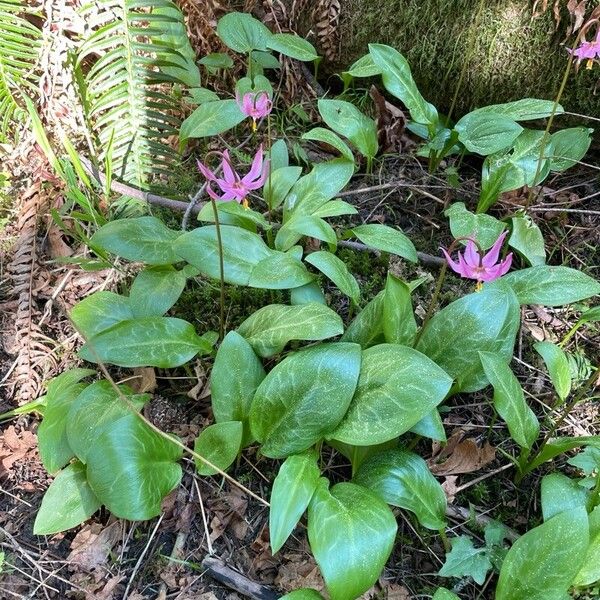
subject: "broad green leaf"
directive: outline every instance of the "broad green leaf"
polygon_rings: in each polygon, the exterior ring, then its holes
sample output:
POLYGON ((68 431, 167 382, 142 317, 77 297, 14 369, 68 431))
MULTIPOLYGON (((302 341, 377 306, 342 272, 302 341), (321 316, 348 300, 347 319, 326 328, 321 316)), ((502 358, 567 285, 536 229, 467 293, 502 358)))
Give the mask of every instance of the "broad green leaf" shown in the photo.
POLYGON ((321 479, 310 503, 308 513, 308 535, 311 548, 327 586, 331 600, 349 600, 359 596, 373 585, 379 576, 392 550, 398 526, 389 507, 371 491, 352 483, 339 483, 328 490, 328 480, 321 479))
POLYGON ((317 591, 313 589, 309 588, 300 588, 281 596, 280 600, 324 600, 323 596, 317 591))
POLYGON ((590 436, 570 437, 566 437, 552 438, 547 442, 542 450, 531 463, 525 472, 530 472, 545 462, 563 453, 576 448, 589 446, 597 448, 600 448, 600 436, 590 436))
POLYGON ((487 106, 477 109, 473 112, 480 115, 501 115, 517 121, 523 121, 543 119, 550 116, 553 112, 557 115, 564 113, 564 108, 559 104, 555 105, 554 101, 531 98, 526 98, 502 104, 496 104, 487 106))
POLYGON ((247 341, 235 331, 231 331, 226 335, 217 352, 211 373, 210 382, 212 411, 216 422, 240 421, 245 424, 244 446, 252 440, 247 422, 249 416, 250 406, 256 390, 266 375, 262 364, 247 341))
POLYGON ((301 287, 294 288, 290 290, 290 304, 293 305, 309 304, 315 302, 325 305, 327 304, 325 296, 318 282, 314 281, 301 287))
POLYGON ((321 99, 318 102, 318 109, 321 116, 327 125, 337 133, 349 139, 363 155, 369 158, 373 158, 378 151, 377 128, 374 120, 361 113, 353 104, 341 100, 321 99))
POLYGON ((273 254, 263 259, 253 268, 248 281, 248 286, 263 289, 289 289, 302 286, 310 282, 315 278, 308 271, 303 263, 289 253, 277 252, 273 252, 273 254))
MULTIPOLYGON (((223 225, 220 227, 222 240, 225 282, 240 285, 248 285, 250 277, 255 266, 262 260, 275 254, 257 234, 245 230, 238 227, 223 225)), ((198 228, 181 236, 177 241, 174 247, 179 256, 199 269, 201 273, 215 279, 220 279, 219 248, 215 225, 211 225, 198 228)))
POLYGON ((85 338, 89 338, 105 330, 122 321, 133 319, 133 313, 130 304, 129 298, 107 291, 98 291, 77 303, 70 312, 70 316, 76 328, 85 338))
POLYGON ((431 600, 461 600, 457 595, 445 588, 438 588, 431 600))
POLYGON ((574 585, 581 586, 592 585, 600 580, 600 506, 596 506, 593 511, 589 514, 589 527, 590 541, 584 562, 574 580, 574 585))
POLYGON ((289 155, 287 145, 284 139, 282 138, 274 142, 269 152, 271 173, 275 172, 281 168, 289 166, 289 155))
POLYGON ((414 82, 408 62, 396 49, 380 44, 369 44, 369 51, 375 65, 381 70, 383 83, 387 90, 402 101, 408 109, 413 120, 429 126, 434 126, 439 120, 437 111, 433 105, 425 101, 414 82))
POLYGON ((181 271, 175 270, 172 266, 149 267, 140 272, 134 280, 131 287, 129 301, 134 318, 146 317, 161 316, 165 313, 176 303, 186 284, 186 275, 181 271))
POLYGON ((281 458, 305 450, 334 430, 345 414, 356 388, 361 362, 361 354, 359 345, 346 343, 316 345, 290 355, 273 368, 258 388, 251 405, 250 418, 252 435, 262 444, 261 451, 264 455, 273 458, 281 458))
POLYGON ((131 414, 123 417, 106 427, 94 441, 87 454, 87 475, 89 484, 96 496, 116 517, 131 520, 146 520, 159 515, 162 500, 179 484, 182 474, 181 466, 176 462, 182 457, 182 450, 173 442, 166 439, 148 427, 138 416, 131 414))
POLYGON ((295 306, 288 306, 275 304, 266 306, 255 312, 240 325, 238 331, 250 344, 258 355, 262 357, 270 357, 282 351, 287 343, 294 340, 316 341, 339 335, 343 332, 343 324, 341 318, 332 310, 326 306, 316 303, 311 303, 295 306))
POLYGON ((314 451, 302 454, 289 456, 281 466, 274 481, 270 499, 269 526, 270 543, 273 554, 277 553, 291 534, 308 506, 315 490, 320 476, 320 472, 314 451))
POLYGON ((226 69, 230 68, 234 65, 234 61, 228 54, 222 53, 210 53, 199 60, 198 63, 210 68, 215 69, 226 69))
POLYGON ((345 263, 332 253, 327 251, 318 251, 308 255, 305 260, 316 268, 329 278, 342 292, 352 299, 356 305, 360 299, 360 289, 358 283, 347 267, 345 263))
POLYGON ((483 369, 478 352, 483 351, 498 353, 507 362, 512 358, 513 348, 520 322, 520 312, 517 299, 502 279, 490 284, 485 284, 482 291, 473 293, 456 300, 435 314, 426 326, 417 348, 444 369, 455 381, 453 392, 475 392, 485 387, 488 383, 488 379, 483 369))
MULTIPOLYGON (((265 229, 269 228, 268 222, 262 214, 249 208, 247 209, 242 206, 236 201, 229 201, 225 202, 218 202, 216 206, 218 213, 219 222, 221 226, 232 226, 241 228, 249 231, 253 233, 257 233, 257 225, 265 229)), ((197 220, 209 223, 215 223, 214 210, 211 202, 206 202, 197 214, 197 220)))
POLYGON ((579 162, 586 154, 591 144, 593 129, 581 127, 563 129, 551 135, 553 144, 554 152, 550 162, 550 170, 556 172, 560 172, 570 168, 579 162))
POLYGON ((292 166, 286 166, 273 171, 265 184, 263 191, 265 200, 271 209, 276 209, 281 205, 289 192, 300 176, 302 171, 302 167, 292 166))
POLYGON ((213 91, 206 88, 198 87, 188 90, 191 97, 190 103, 201 104, 207 102, 217 101, 221 98, 213 91))
POLYGON ((77 461, 69 465, 58 474, 45 493, 34 523, 33 531, 35 535, 50 535, 61 532, 81 524, 100 508, 101 504, 92 491, 87 481, 85 465, 77 461))
POLYGON ((410 287, 403 281, 392 274, 388 272, 386 283, 383 310, 383 330, 386 342, 411 346, 417 331, 417 327, 412 306, 410 287))
POLYGON ((164 223, 155 217, 149 216, 142 217, 121 219, 109 222, 98 230, 90 239, 93 244, 101 247, 109 252, 126 259, 133 261, 138 261, 154 265, 172 264, 181 260, 174 252, 174 241, 180 236, 180 232, 169 229, 164 223))
POLYGON ((585 509, 580 508, 575 510, 559 514, 541 525, 530 530, 514 543, 503 562, 496 590, 496 600, 562 600, 569 597, 567 593, 585 558, 589 541, 588 517, 585 509))
MULTIPOLYGON (((122 399, 108 380, 97 381, 86 387, 72 404, 65 419, 67 440, 75 455, 83 463, 87 463, 87 455, 91 447, 95 445, 97 436, 106 428, 111 426, 114 422, 131 413, 131 409, 122 399)), ((136 410, 140 410, 149 398, 147 394, 139 395, 133 394, 130 389, 123 385, 118 387, 121 392, 136 410)))
POLYGON ((79 383, 82 378, 92 375, 96 371, 85 369, 72 369, 52 379, 48 385, 44 417, 38 428, 38 440, 40 457, 44 466, 49 473, 53 473, 65 466, 74 455, 73 450, 69 443, 66 430, 67 424, 67 413, 81 392, 86 388, 87 384, 79 383))
MULTIPOLYGON (((449 218, 451 234, 455 238, 467 237, 472 238, 478 242, 483 250, 487 250, 494 244, 505 228, 505 224, 490 215, 473 213, 467 210, 464 203, 460 202, 455 202, 443 214, 449 218)), ((467 244, 466 239, 460 243, 467 244)))
POLYGON ((219 100, 203 103, 189 116, 182 122, 180 130, 180 140, 183 141, 192 138, 198 138, 214 136, 224 132, 234 127, 242 122, 246 117, 239 107, 236 101, 232 99, 219 100))
POLYGON ((342 337, 341 341, 358 343, 364 349, 381 342, 385 341, 383 331, 383 310, 385 298, 385 291, 382 291, 361 310, 347 328, 342 337))
POLYGON ((358 238, 363 243, 371 248, 398 255, 412 262, 417 262, 417 254, 414 246, 408 237, 399 230, 382 224, 364 224, 351 229, 352 234, 358 238))
POLYGON ((539 228, 527 214, 519 214, 511 218, 512 230, 508 242, 509 245, 519 252, 527 261, 532 266, 544 265, 546 260, 545 246, 543 236, 539 228))
POLYGON ((323 205, 313 213, 313 216, 322 218, 339 216, 342 215, 356 214, 359 212, 353 206, 346 202, 341 200, 332 200, 334 201, 329 201, 323 205))
POLYGON ((235 89, 236 96, 242 96, 249 92, 266 92, 270 98, 273 98, 273 88, 268 78, 261 74, 254 74, 252 78, 248 77, 243 77, 236 82, 235 89))
POLYGON ((595 471, 600 473, 600 447, 587 446, 584 450, 567 460, 567 463, 580 469, 588 476, 592 475, 595 471))
POLYGON ((449 554, 447 554, 445 562, 438 574, 443 577, 455 577, 460 578, 470 576, 477 584, 481 585, 485 582, 486 576, 492 565, 486 548, 475 548, 472 540, 469 536, 461 535, 450 540, 452 548, 449 554))
POLYGON ((445 494, 441 486, 429 470, 426 463, 421 457, 414 453, 399 449, 392 449, 373 455, 362 464, 352 481, 373 491, 389 504, 414 512, 422 526, 436 531, 447 526, 445 513, 447 504, 445 494))
POLYGON ((178 318, 164 317, 147 317, 122 322, 103 332, 89 339, 79 351, 79 356, 85 360, 96 363, 100 361, 124 367, 153 366, 163 368, 172 368, 186 363, 199 353, 206 354, 212 350, 212 345, 204 338, 197 335, 192 324, 178 318))
MULTIPOLYGON (((320 218, 310 215, 296 215, 286 223, 280 231, 287 230, 291 231, 296 234, 310 237, 324 241, 335 247, 337 244, 337 236, 334 230, 327 222, 320 218)), ((281 249, 285 250, 289 249, 289 242, 284 244, 281 249)))
POLYGON ((582 313, 578 321, 578 324, 582 323, 595 322, 600 321, 600 306, 596 306, 589 309, 582 313))
POLYGON ((397 448, 399 439, 395 438, 382 444, 367 446, 357 446, 334 440, 327 440, 327 444, 336 450, 341 454, 350 460, 352 467, 352 472, 354 476, 365 460, 383 451, 397 448))
POLYGON ((363 351, 362 363, 357 388, 347 413, 337 429, 329 437, 352 445, 371 445, 385 442, 406 432, 438 405, 444 399, 452 384, 451 378, 431 360, 419 352, 411 348, 395 344, 381 344, 363 351))
POLYGON ((590 495, 590 491, 581 486, 578 481, 572 479, 561 473, 551 473, 542 477, 541 486, 541 504, 544 521, 548 521, 549 519, 562 512, 569 512, 581 507, 585 509, 590 495))
MULTIPOLYGON (((242 421, 222 421, 206 427, 195 440, 194 451, 213 465, 224 471, 234 462, 242 447, 244 428, 242 421)), ((198 474, 205 476, 217 474, 217 471, 202 461, 194 458, 198 474)))
POLYGON ((339 151, 342 156, 349 161, 354 161, 354 157, 351 150, 343 140, 334 132, 328 129, 320 127, 316 127, 303 134, 300 139, 319 141, 327 144, 339 151))
POLYGON ((252 60, 259 64, 263 69, 279 69, 281 65, 277 57, 276 57, 269 51, 260 51, 256 50, 251 53, 252 60))
POLYGON ((228 47, 237 52, 242 53, 247 53, 253 50, 266 51, 272 37, 271 33, 266 26, 249 14, 240 12, 231 12, 226 14, 218 21, 217 28, 217 33, 221 39, 228 47))
POLYGON ((511 146, 524 129, 509 117, 495 114, 471 112, 460 119, 455 126, 459 141, 463 143, 468 150, 484 156, 500 151, 511 146))
MULTIPOLYGON (((218 207, 219 212, 239 218, 241 220, 245 220, 257 225, 264 229, 269 229, 270 225, 266 219, 261 213, 251 209, 243 207, 241 204, 236 201, 231 201, 229 202, 219 202, 218 207)), ((213 212, 212 222, 214 222, 214 214, 213 212)))
POLYGON ((376 76, 382 74, 382 69, 377 65, 376 65, 371 54, 369 53, 354 62, 346 73, 351 76, 356 78, 376 76))
POLYGON ((447 438, 443 422, 438 409, 434 409, 413 426, 409 431, 418 435, 437 441, 445 443, 447 438))
POLYGON ((538 304, 553 307, 573 303, 600 294, 600 283, 591 277, 580 271, 565 266, 537 266, 512 272, 501 279, 512 287, 518 299, 521 304, 538 304))
POLYGON ((277 33, 269 36, 267 42, 267 46, 271 49, 297 60, 304 61, 313 61, 319 57, 314 47, 311 43, 297 35, 286 33, 277 33))
POLYGON ((526 403, 522 387, 506 361, 501 355, 491 352, 480 351, 479 354, 485 374, 494 389, 493 403, 496 410, 500 416, 507 424, 511 437, 523 448, 531 449, 539 434, 539 423, 535 414, 526 403))
POLYGON ((568 359, 564 351, 558 346, 550 342, 539 342, 533 345, 535 349, 543 359, 554 387, 562 402, 569 396, 571 389, 571 373, 568 359))

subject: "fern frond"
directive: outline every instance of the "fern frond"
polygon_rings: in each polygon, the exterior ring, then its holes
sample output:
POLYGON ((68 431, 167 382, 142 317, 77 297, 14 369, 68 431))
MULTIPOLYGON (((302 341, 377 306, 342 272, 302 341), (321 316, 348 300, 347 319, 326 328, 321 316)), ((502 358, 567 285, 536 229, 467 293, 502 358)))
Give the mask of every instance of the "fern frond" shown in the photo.
POLYGON ((0 141, 5 141, 11 137, 11 124, 27 115, 22 99, 23 93, 31 95, 31 91, 36 91, 39 75, 35 70, 38 60, 41 44, 41 31, 24 18, 23 14, 28 10, 20 0, 0 0, 0 141))
POLYGON ((100 144, 101 158, 112 137, 111 157, 113 171, 117 177, 143 188, 147 187, 152 176, 172 173, 173 162, 178 159, 177 153, 166 139, 178 133, 180 121, 177 116, 177 103, 169 93, 173 83, 185 79, 177 76, 177 68, 190 59, 181 52, 180 47, 165 42, 165 33, 183 27, 183 16, 171 0, 99 0, 93 10, 100 8, 100 19, 91 34, 83 43, 78 58, 78 65, 86 58, 94 57, 95 62, 86 74, 87 94, 89 101, 89 116, 100 144))

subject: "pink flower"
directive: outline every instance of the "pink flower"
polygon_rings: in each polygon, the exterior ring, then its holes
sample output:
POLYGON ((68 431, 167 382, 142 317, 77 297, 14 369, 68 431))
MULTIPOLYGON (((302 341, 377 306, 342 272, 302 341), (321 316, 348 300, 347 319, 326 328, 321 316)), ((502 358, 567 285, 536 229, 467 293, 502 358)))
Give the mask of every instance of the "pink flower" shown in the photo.
POLYGON ((508 232, 506 230, 497 240, 487 254, 482 256, 477 249, 476 245, 470 238, 463 253, 458 252, 458 262, 453 261, 448 252, 444 248, 442 251, 451 269, 463 277, 477 280, 478 283, 492 281, 507 273, 512 263, 512 252, 502 261, 498 262, 500 250, 508 232))
POLYGON ((257 151, 253 160, 250 170, 244 177, 240 177, 236 171, 231 167, 231 161, 227 150, 221 153, 222 160, 221 165, 223 173, 223 178, 220 178, 204 164, 198 161, 198 167, 200 171, 207 180, 207 191, 210 197, 215 200, 227 201, 235 200, 246 208, 248 207, 248 202, 247 197, 250 192, 263 186, 268 175, 269 167, 269 160, 264 160, 262 144, 257 151), (223 193, 220 197, 211 187, 211 183, 216 183, 223 193))
POLYGON ((241 97, 236 93, 236 101, 241 111, 247 116, 252 117, 253 121, 252 127, 254 132, 256 130, 257 124, 256 126, 257 119, 262 118, 270 114, 273 104, 266 91, 260 91, 258 92, 247 92, 241 97))
POLYGON ((594 61, 600 57, 600 26, 599 26, 594 40, 590 42, 584 40, 577 49, 568 49, 572 56, 575 56, 578 64, 585 60, 587 60, 586 68, 591 69, 594 61))

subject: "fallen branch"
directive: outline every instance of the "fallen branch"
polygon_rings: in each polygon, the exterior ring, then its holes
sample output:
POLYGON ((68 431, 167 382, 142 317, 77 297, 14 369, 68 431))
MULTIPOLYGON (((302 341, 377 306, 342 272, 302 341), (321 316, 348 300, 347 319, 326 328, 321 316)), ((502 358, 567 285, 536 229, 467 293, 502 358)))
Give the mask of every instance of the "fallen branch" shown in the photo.
POLYGON ((276 600, 281 596, 266 586, 253 581, 227 565, 223 560, 208 555, 202 562, 202 566, 209 575, 224 585, 244 596, 256 600, 276 600))

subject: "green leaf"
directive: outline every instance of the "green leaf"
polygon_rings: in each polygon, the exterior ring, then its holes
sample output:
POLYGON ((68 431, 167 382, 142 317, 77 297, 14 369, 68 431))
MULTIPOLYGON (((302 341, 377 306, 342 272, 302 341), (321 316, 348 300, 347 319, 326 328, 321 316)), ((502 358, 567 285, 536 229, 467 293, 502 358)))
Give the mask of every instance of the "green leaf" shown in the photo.
POLYGON ((520 322, 520 312, 517 299, 508 286, 503 283, 504 278, 490 284, 485 284, 482 291, 470 294, 453 302, 435 314, 426 326, 417 348, 435 362, 456 380, 452 392, 474 392, 486 387, 488 380, 477 352, 484 351, 497 353, 507 362, 512 358, 513 348, 520 322))
POLYGON ((271 173, 264 187, 263 192, 265 200, 272 210, 277 208, 282 204, 290 190, 299 178, 302 171, 302 167, 292 166, 286 166, 278 169, 271 173))
POLYGON ((382 444, 367 446, 357 446, 334 440, 327 440, 327 444, 336 450, 351 461, 353 476, 365 461, 372 456, 384 451, 397 448, 399 439, 395 438, 382 444))
POLYGON ((437 441, 445 443, 447 438, 442 420, 438 409, 434 409, 413 426, 409 431, 418 435, 437 441))
POLYGON ((600 436, 590 436, 566 437, 552 438, 545 444, 543 449, 527 468, 526 473, 531 471, 547 461, 563 453, 576 448, 584 446, 588 446, 600 448, 600 436))
POLYGON ((260 261, 252 270, 248 283, 250 287, 265 289, 289 289, 301 286, 311 282, 314 278, 308 271, 302 262, 289 253, 275 252, 272 255, 260 261))
POLYGON ((392 274, 388 272, 386 283, 383 310, 383 330, 386 342, 411 346, 417 331, 417 327, 412 306, 411 295, 411 289, 406 283, 392 274))
POLYGON ((275 141, 271 147, 269 154, 270 160, 271 173, 273 174, 281 168, 289 166, 289 155, 287 146, 285 140, 281 138, 275 141))
POLYGON ((568 513, 561 513, 543 524, 530 530, 514 543, 503 562, 496 591, 496 600, 562 600, 569 597, 567 593, 585 558, 589 540, 588 525, 588 517, 585 509, 580 508, 568 513))
POLYGON ((184 141, 191 138, 198 138, 214 136, 222 133, 231 129, 242 122, 246 117, 234 99, 228 99, 224 100, 217 100, 203 103, 197 108, 182 122, 180 130, 180 140, 184 141))
POLYGON ((431 600, 460 600, 458 596, 452 592, 445 588, 438 588, 431 600))
MULTIPOLYGON (((275 254, 257 234, 245 230, 238 227, 222 225, 221 229, 225 282, 240 285, 248 285, 253 269, 260 261, 275 254)), ((174 247, 178 255, 197 268, 204 274, 214 279, 220 279, 219 249, 215 226, 211 225, 198 228, 181 236, 177 241, 174 247)))
POLYGON ((170 368, 182 365, 200 353, 209 354, 213 346, 207 340, 197 335, 192 325, 186 321, 177 318, 165 317, 147 317, 122 322, 103 332, 89 339, 79 352, 81 358, 94 363, 100 361, 124 367, 153 366, 163 368, 170 368))
POLYGON ((539 434, 539 423, 535 414, 527 404, 524 395, 521 385, 504 358, 497 353, 480 351, 479 354, 485 374, 494 389, 493 403, 496 410, 500 416, 507 424, 511 437, 523 448, 531 449, 539 434))
POLYGON ((547 368, 554 387, 562 402, 569 396, 571 389, 571 373, 568 359, 564 351, 558 346, 550 342, 539 342, 534 345, 535 350, 542 357, 547 368))
POLYGON ((353 206, 346 202, 338 199, 338 200, 329 201, 324 204, 313 213, 313 216, 324 218, 343 215, 356 214, 359 212, 353 206))
POLYGON ((206 102, 219 101, 219 96, 215 92, 206 88, 200 87, 196 87, 188 90, 191 97, 190 103, 197 104, 202 104, 206 102))
POLYGON ((245 424, 245 433, 243 442, 244 446, 252 440, 247 422, 249 415, 251 403, 256 390, 266 375, 262 364, 247 341, 235 331, 231 331, 226 335, 217 352, 210 378, 211 400, 213 414, 216 422, 240 421, 245 424))
POLYGON ((557 115, 564 113, 564 108, 559 104, 554 108, 554 101, 531 98, 526 98, 502 104, 496 104, 487 106, 477 109, 473 112, 479 115, 501 115, 517 121, 523 121, 543 119, 550 116, 553 112, 557 115))
POLYGON ((270 41, 273 36, 266 26, 256 19, 247 13, 235 12, 226 13, 218 22, 217 27, 217 33, 221 39, 228 47, 237 52, 242 53, 247 53, 253 50, 265 51, 269 46, 270 41))
POLYGON ((34 523, 33 531, 35 535, 50 535, 61 532, 81 524, 100 508, 101 504, 92 491, 87 481, 85 466, 79 462, 74 462, 59 472, 45 493, 34 523))
POLYGON ((523 256, 531 266, 544 265, 546 260, 545 246, 543 236, 539 228, 527 214, 519 214, 511 218, 512 229, 508 244, 523 256))
POLYGON ((541 502, 544 521, 547 521, 554 516, 563 512, 569 512, 581 507, 585 509, 591 492, 578 484, 580 483, 560 473, 551 473, 542 477, 541 486, 541 502))
POLYGON ((595 322, 600 321, 600 306, 596 306, 589 309, 582 313, 577 323, 578 324, 582 324, 590 322, 595 322))
POLYGON ((580 469, 588 476, 592 475, 596 471, 600 472, 600 447, 587 446, 584 450, 567 460, 567 463, 580 469))
POLYGON ((251 53, 252 60, 259 64, 263 69, 279 69, 281 66, 278 58, 273 55, 270 51, 258 51, 256 50, 251 53))
POLYGON ((485 582, 486 576, 492 565, 487 552, 485 548, 475 548, 473 544, 472 539, 468 536, 463 535, 451 539, 452 550, 447 554, 445 562, 438 574, 443 577, 472 577, 475 582, 481 585, 485 582))
POLYGON ((133 281, 130 292, 130 302, 131 310, 135 318, 161 316, 169 310, 178 300, 186 284, 186 275, 181 271, 177 271, 171 265, 152 267, 142 270, 133 281))
POLYGON ((255 312, 240 325, 238 331, 250 344, 258 355, 262 357, 269 357, 281 352, 287 343, 293 340, 305 340, 310 341, 321 340, 339 335, 343 332, 343 324, 341 319, 333 310, 317 302, 297 306, 273 305, 266 306, 255 312))
POLYGON ((281 466, 277 476, 274 481, 270 499, 269 526, 270 543, 273 555, 278 552, 293 531, 302 515, 307 508, 315 490, 320 476, 320 471, 316 462, 315 452, 308 452, 300 455, 289 456, 281 466))
POLYGON ((297 35, 286 33, 277 33, 271 35, 268 39, 267 44, 269 48, 297 60, 304 61, 312 61, 317 59, 318 55, 314 47, 311 43, 297 35))
POLYGON ((445 494, 441 486, 429 470, 426 463, 421 457, 414 453, 399 449, 391 449, 367 458, 353 478, 354 482, 368 488, 374 492, 389 504, 414 512, 422 526, 436 531, 447 526, 445 513, 447 504, 445 494))
POLYGON ((376 76, 382 74, 382 69, 373 61, 373 56, 369 53, 354 62, 346 73, 351 76, 356 78, 376 76))
POLYGON ((397 529, 396 521, 389 507, 373 493, 358 485, 350 483, 339 483, 328 490, 328 480, 321 479, 309 506, 308 515, 308 535, 311 549, 320 569, 328 589, 331 600, 345 600, 358 597, 372 586, 379 576, 392 550, 397 529), (339 538, 343 531, 343 539, 339 538))
MULTIPOLYGON (((96 443, 96 437, 105 429, 124 416, 131 414, 130 408, 119 396, 110 381, 102 380, 93 383, 85 388, 71 405, 65 420, 67 440, 75 455, 83 463, 87 463, 87 454, 96 443)), ((130 389, 123 385, 118 388, 135 409, 140 410, 149 398, 147 394, 139 395, 134 395, 130 389)))
POLYGON ((255 438, 263 444, 261 450, 264 455, 273 458, 280 458, 305 450, 334 430, 345 414, 355 391, 360 369, 361 357, 360 348, 357 344, 341 343, 316 345, 292 354, 276 365, 259 386, 252 403, 250 414, 251 431, 255 438))
POLYGON ((320 127, 316 127, 303 134, 300 139, 319 141, 329 145, 339 151, 343 158, 347 159, 349 161, 354 161, 354 157, 351 150, 343 140, 331 130, 320 127))
POLYGON ((562 130, 552 134, 551 138, 553 143, 554 153, 550 163, 550 171, 559 172, 569 169, 582 159, 587 152, 591 144, 593 129, 581 127, 575 127, 562 130))
POLYGON ((321 99, 318 102, 318 109, 321 116, 327 125, 337 133, 349 139, 363 155, 369 158, 373 158, 376 154, 378 149, 377 132, 377 128, 374 120, 366 116, 362 113, 351 103, 339 100, 321 99))
MULTIPOLYGON (((490 215, 482 214, 476 214, 467 210, 464 203, 460 202, 455 202, 443 214, 449 218, 451 234, 454 238, 469 237, 477 241, 484 250, 490 249, 505 229, 505 224, 490 215)), ((460 242, 466 244, 466 240, 460 242)))
POLYGON ((90 486, 97 497, 116 517, 131 520, 147 520, 160 514, 161 501, 179 484, 183 471, 177 461, 182 457, 182 451, 177 445, 151 430, 138 416, 131 414, 121 418, 104 429, 89 449, 87 455, 87 475, 90 486))
MULTIPOLYGON (((195 440, 194 451, 198 454, 223 471, 233 464, 242 447, 244 428, 242 421, 224 421, 206 427, 195 440)), ((205 476, 217 474, 217 471, 202 461, 194 458, 198 474, 205 476)))
POLYGON ((283 596, 281 596, 280 600, 324 600, 323 596, 317 591, 313 589, 309 588, 301 588, 288 593, 283 596))
POLYGON ((368 303, 349 325, 343 335, 340 341, 358 343, 364 349, 381 342, 385 341, 383 333, 383 310, 385 298, 385 291, 382 291, 372 300, 368 303))
POLYGON ((521 304, 539 304, 552 307, 573 303, 600 294, 600 283, 583 272, 565 266, 537 266, 512 272, 501 279, 512 287, 518 299, 521 304))
POLYGON ((585 586, 594 584, 600 580, 600 506, 596 506, 593 511, 589 514, 589 527, 590 541, 584 562, 574 580, 574 585, 579 586, 585 586))
POLYGON ((425 101, 414 82, 408 62, 396 49, 380 44, 369 44, 369 51, 374 63, 381 70, 383 84, 389 92, 401 100, 407 107, 413 120, 426 125, 433 126, 437 124, 439 119, 437 111, 433 105, 425 101))
POLYGON ((234 65, 234 61, 228 54, 222 53, 210 53, 199 60, 198 63, 210 68, 217 69, 226 69, 230 68, 234 65))
POLYGON ((56 472, 66 465, 74 455, 73 450, 69 443, 66 432, 68 411, 82 391, 86 388, 87 384, 79 383, 81 379, 96 373, 92 370, 86 369, 72 369, 52 379, 48 385, 44 417, 38 428, 38 440, 40 457, 44 466, 49 473, 56 472))
POLYGON ((385 442, 406 432, 438 405, 444 399, 452 384, 451 378, 431 360, 419 352, 411 348, 395 344, 381 344, 363 351, 363 356, 357 388, 347 413, 340 425, 329 437, 352 445, 371 445, 385 442))
POLYGON ((154 265, 173 264, 180 260, 173 250, 174 241, 180 236, 180 232, 171 230, 161 221, 155 217, 145 216, 134 218, 129 218, 111 221, 99 229, 91 238, 92 243, 120 257, 133 261, 138 261, 154 265))
POLYGON ((90 338, 101 332, 110 328, 120 322, 133 319, 133 315, 129 298, 107 291, 97 291, 76 304, 71 311, 70 316, 77 330, 86 338, 90 338))
POLYGON ((345 294, 356 304, 360 301, 360 289, 358 283, 347 267, 345 263, 332 253, 327 251, 318 251, 308 255, 305 260, 324 274, 345 294))
POLYGON ((455 126, 459 141, 463 143, 468 150, 484 156, 500 151, 511 146, 524 129, 509 117, 495 114, 471 112, 460 119, 455 126))
POLYGON ((417 262, 417 258, 416 251, 414 246, 407 236, 399 230, 385 225, 377 224, 366 224, 355 227, 351 230, 352 234, 358 238, 363 243, 371 248, 398 255, 412 262, 417 262))
POLYGON ((308 304, 316 302, 325 305, 327 304, 325 296, 320 286, 317 282, 314 281, 301 287, 294 288, 290 290, 290 304, 295 305, 308 304))
MULTIPOLYGON (((311 237, 324 241, 333 246, 337 246, 337 237, 335 232, 331 226, 322 219, 311 215, 296 215, 286 223, 280 231, 291 231, 299 235, 311 237)), ((290 247, 289 242, 280 244, 282 250, 286 250, 290 247)))

